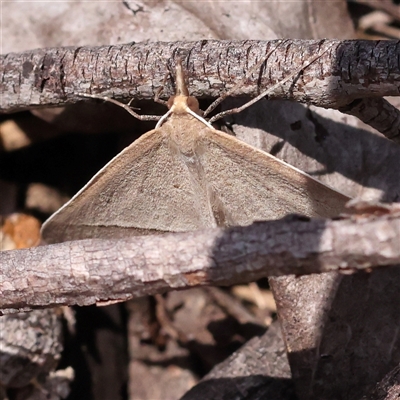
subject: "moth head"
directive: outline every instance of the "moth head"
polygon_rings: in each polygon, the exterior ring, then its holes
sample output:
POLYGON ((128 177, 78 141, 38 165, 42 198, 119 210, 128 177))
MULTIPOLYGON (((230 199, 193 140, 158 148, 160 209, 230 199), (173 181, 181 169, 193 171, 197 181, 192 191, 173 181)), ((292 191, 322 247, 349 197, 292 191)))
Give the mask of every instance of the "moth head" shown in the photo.
POLYGON ((176 95, 170 97, 167 104, 169 109, 173 112, 178 114, 181 113, 187 113, 189 109, 199 115, 202 115, 202 111, 201 113, 198 100, 195 97, 191 96, 180 95, 176 95))

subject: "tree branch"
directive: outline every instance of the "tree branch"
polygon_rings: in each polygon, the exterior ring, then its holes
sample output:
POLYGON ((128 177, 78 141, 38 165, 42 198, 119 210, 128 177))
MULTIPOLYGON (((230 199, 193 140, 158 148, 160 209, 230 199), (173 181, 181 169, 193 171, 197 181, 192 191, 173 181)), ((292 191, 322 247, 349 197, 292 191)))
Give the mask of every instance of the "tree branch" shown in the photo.
POLYGON ((151 236, 135 237, 117 240, 89 239, 27 249, 0 252, 0 307, 4 312, 59 305, 89 305, 97 302, 122 301, 135 297, 203 285, 230 285, 267 276, 319 273, 337 270, 349 273, 377 266, 386 266, 400 263, 400 210, 394 206, 394 211, 384 215, 354 216, 341 220, 311 220, 295 216, 276 221, 259 222, 250 226, 151 236))
MULTIPOLYGON (((0 58, 2 104, 0 110, 6 112, 41 106, 56 106, 73 103, 82 100, 78 93, 94 93, 121 99, 153 99, 157 89, 161 87, 169 64, 178 55, 183 56, 189 73, 191 94, 197 97, 215 98, 229 90, 231 96, 256 96, 267 88, 278 82, 296 69, 300 71, 303 64, 317 53, 322 53, 321 57, 288 82, 276 88, 269 97, 289 99, 322 107, 337 108, 344 107, 360 99, 400 95, 400 72, 399 41, 331 40, 288 40, 267 41, 218 41, 137 43, 115 46, 40 49, 17 54, 11 53, 0 58), (248 74, 257 63, 267 57, 267 63, 248 74)), ((400 121, 399 111, 393 107, 391 121, 400 121)), ((169 84, 164 91, 165 98, 173 94, 173 87, 169 84)), ((390 136, 395 137, 400 131, 400 126, 392 126, 390 136)), ((371 116, 360 111, 363 121, 371 120, 371 116)), ((383 132, 388 128, 375 123, 374 127, 383 132)), ((370 111, 368 107, 363 112, 370 111)))

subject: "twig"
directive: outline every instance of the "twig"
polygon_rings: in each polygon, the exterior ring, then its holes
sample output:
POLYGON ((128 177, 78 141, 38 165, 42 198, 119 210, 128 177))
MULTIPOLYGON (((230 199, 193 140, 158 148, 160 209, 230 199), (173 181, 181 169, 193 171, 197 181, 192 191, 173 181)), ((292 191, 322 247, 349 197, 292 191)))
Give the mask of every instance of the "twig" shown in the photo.
POLYGON ((337 270, 347 273, 363 270, 376 266, 385 266, 400 263, 400 214, 396 212, 379 216, 360 216, 337 221, 311 220, 295 217, 277 221, 259 222, 247 227, 237 227, 229 229, 215 229, 193 232, 110 240, 89 239, 27 249, 0 252, 0 308, 3 312, 61 305, 87 305, 102 301, 124 301, 135 297, 203 285, 229 285, 251 281, 266 276, 319 273, 337 270))
MULTIPOLYGON (((10 112, 29 108, 55 106, 74 103, 81 100, 77 93, 88 93, 119 99, 152 99, 157 91, 163 84, 168 62, 178 56, 183 58, 190 77, 190 94, 199 97, 217 98, 228 90, 231 96, 248 96, 255 97, 283 79, 295 70, 300 70, 305 61, 312 58, 321 46, 321 41, 311 40, 261 41, 203 41, 199 42, 143 43, 114 46, 40 49, 17 54, 9 54, 0 57, 0 90, 2 94, 1 111, 10 112), (246 73, 267 56, 268 60, 266 66, 248 77, 246 73), (241 86, 236 84, 246 77, 241 86)), ((283 98, 329 108, 344 107, 358 99, 400 95, 400 70, 399 41, 327 40, 323 44, 331 49, 303 71, 302 75, 275 88, 268 98, 283 98)), ((163 92, 167 98, 174 93, 171 85, 163 92)), ((381 129, 378 123, 374 127, 381 131, 387 130, 386 126, 381 129)), ((363 115, 363 121, 370 119, 367 115, 363 115)), ((400 129, 398 125, 391 130, 400 129)))

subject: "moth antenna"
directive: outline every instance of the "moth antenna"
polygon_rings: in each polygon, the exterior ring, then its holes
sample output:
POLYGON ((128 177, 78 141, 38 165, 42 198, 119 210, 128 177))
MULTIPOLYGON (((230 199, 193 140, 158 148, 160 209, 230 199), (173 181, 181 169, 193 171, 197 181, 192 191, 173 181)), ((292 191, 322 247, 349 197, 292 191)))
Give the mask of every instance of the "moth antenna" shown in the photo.
POLYGON ((150 120, 159 121, 162 117, 163 116, 151 115, 141 115, 133 111, 132 107, 130 105, 133 99, 127 104, 122 103, 118 101, 107 96, 103 96, 95 94, 79 93, 77 93, 77 96, 89 98, 98 99, 115 104, 124 109, 134 117, 142 121, 152 121, 150 120))
POLYGON ((182 60, 181 58, 177 58, 176 63, 176 95, 189 96, 189 92, 185 81, 185 77, 182 66, 182 60))

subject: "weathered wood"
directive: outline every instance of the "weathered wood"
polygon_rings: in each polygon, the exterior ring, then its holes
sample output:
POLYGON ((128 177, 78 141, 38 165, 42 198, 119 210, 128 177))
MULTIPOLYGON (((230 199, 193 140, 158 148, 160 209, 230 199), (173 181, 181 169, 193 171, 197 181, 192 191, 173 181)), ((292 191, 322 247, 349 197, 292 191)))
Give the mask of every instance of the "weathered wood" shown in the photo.
MULTIPOLYGON (((179 54, 185 58, 190 78, 191 94, 197 97, 216 97, 233 88, 242 79, 247 78, 230 95, 235 96, 245 95, 255 96, 296 69, 314 55, 330 46, 332 47, 297 77, 276 90, 269 97, 290 99, 325 107, 337 108, 349 104, 356 99, 367 97, 398 96, 400 92, 399 41, 333 40, 298 40, 290 39, 266 41, 218 41, 137 43, 116 46, 48 48, 0 56, 1 81, 0 88, 3 95, 1 110, 7 112, 38 106, 52 106, 72 103, 81 100, 77 93, 88 92, 120 98, 152 99, 157 89, 162 86, 168 63, 179 54), (267 62, 247 77, 250 69, 265 57, 267 62)), ((173 91, 172 85, 165 88, 164 96, 169 97, 173 91)))
POLYGON ((50 307, 61 304, 70 305, 89 305, 97 302, 122 301, 135 297, 203 285, 230 285, 258 279, 264 276, 277 276, 287 274, 307 274, 334 271, 349 273, 377 266, 385 266, 400 263, 400 216, 398 211, 380 216, 357 216, 342 220, 309 220, 302 217, 291 217, 276 221, 260 222, 247 227, 237 227, 229 229, 214 229, 202 231, 114 240, 82 240, 28 249, 0 252, 0 308, 5 312, 41 307, 50 307))

